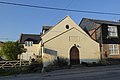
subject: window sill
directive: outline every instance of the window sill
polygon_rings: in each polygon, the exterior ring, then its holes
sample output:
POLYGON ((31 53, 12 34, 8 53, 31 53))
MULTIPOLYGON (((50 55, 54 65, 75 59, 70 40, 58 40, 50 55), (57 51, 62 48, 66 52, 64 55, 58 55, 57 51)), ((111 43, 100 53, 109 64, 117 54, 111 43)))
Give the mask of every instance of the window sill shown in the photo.
POLYGON ((108 39, 114 38, 118 38, 118 36, 109 36, 108 39))
POLYGON ((108 54, 111 56, 116 56, 120 55, 120 54, 108 54))

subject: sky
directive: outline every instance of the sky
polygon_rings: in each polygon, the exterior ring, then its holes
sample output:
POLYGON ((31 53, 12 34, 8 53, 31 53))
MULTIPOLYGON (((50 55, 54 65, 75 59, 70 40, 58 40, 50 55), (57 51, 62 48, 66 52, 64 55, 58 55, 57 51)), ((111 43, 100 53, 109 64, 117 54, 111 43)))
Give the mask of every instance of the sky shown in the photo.
MULTIPOLYGON (((117 21, 120 19, 120 15, 112 15, 94 14, 82 13, 76 12, 58 11, 54 10, 42 9, 26 7, 16 6, 10 5, 0 4, 0 41, 15 41, 19 39, 21 33, 28 34, 40 34, 41 30, 43 25, 48 25, 53 26, 56 24, 67 15, 68 15, 78 24, 79 24, 82 18, 88 18, 99 19, 106 20, 117 21)), ((53 7, 58 8, 73 9, 77 10, 94 11, 99 12, 112 13, 116 13, 120 14, 120 0, 0 0, 0 1, 9 2, 25 4, 35 5, 40 6, 53 7)))

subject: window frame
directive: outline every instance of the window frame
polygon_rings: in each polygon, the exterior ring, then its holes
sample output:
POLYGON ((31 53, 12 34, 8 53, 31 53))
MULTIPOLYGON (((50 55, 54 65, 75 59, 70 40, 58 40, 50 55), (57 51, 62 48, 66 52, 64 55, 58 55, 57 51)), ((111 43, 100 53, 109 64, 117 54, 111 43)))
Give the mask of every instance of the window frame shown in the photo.
POLYGON ((119 55, 120 54, 119 51, 120 53, 119 48, 119 44, 109 44, 109 55, 119 55))
POLYGON ((25 41, 25 46, 29 46, 27 47, 33 46, 33 41, 25 41))
POLYGON ((108 36, 111 37, 118 37, 118 31, 117 26, 108 26, 108 36))

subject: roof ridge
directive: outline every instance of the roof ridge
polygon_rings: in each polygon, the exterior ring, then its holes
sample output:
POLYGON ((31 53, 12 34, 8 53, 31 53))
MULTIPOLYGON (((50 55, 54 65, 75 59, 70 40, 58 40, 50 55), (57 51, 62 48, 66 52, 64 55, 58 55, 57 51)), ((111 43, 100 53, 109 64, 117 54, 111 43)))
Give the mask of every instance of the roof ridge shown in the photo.
POLYGON ((100 19, 88 18, 82 18, 85 19, 95 21, 103 21, 114 22, 119 23, 119 22, 111 20, 106 20, 100 19))
POLYGON ((41 34, 29 34, 25 33, 25 34, 22 33, 22 35, 39 35, 41 34))

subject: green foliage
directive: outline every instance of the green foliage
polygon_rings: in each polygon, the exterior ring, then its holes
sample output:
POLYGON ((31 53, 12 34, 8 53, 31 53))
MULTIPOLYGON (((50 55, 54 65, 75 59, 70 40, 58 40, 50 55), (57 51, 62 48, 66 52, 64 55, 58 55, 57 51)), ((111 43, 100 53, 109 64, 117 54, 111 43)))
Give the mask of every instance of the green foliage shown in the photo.
POLYGON ((56 66, 52 63, 48 64, 50 65, 47 65, 47 67, 44 67, 44 71, 46 72, 50 72, 58 69, 58 66, 56 66))
POLYGON ((61 57, 57 57, 57 60, 54 60, 53 63, 55 66, 63 67, 68 66, 68 59, 66 58, 61 57))
POLYGON ((52 64, 51 62, 46 68, 45 66, 44 71, 49 72, 55 70, 68 68, 68 59, 66 58, 61 57, 57 57, 57 60, 54 60, 52 64))
POLYGON ((110 65, 109 64, 109 62, 105 59, 103 59, 99 61, 98 64, 104 66, 110 65))
POLYGON ((26 50, 24 47, 24 46, 17 42, 7 41, 9 42, 5 42, 3 46, 2 46, 0 51, 0 55, 3 56, 9 60, 16 60, 19 53, 20 54, 27 51, 26 50))
POLYGON ((33 61, 29 66, 22 68, 21 72, 22 70, 22 73, 28 73, 41 72, 43 66, 42 62, 40 63, 36 61, 33 61))

